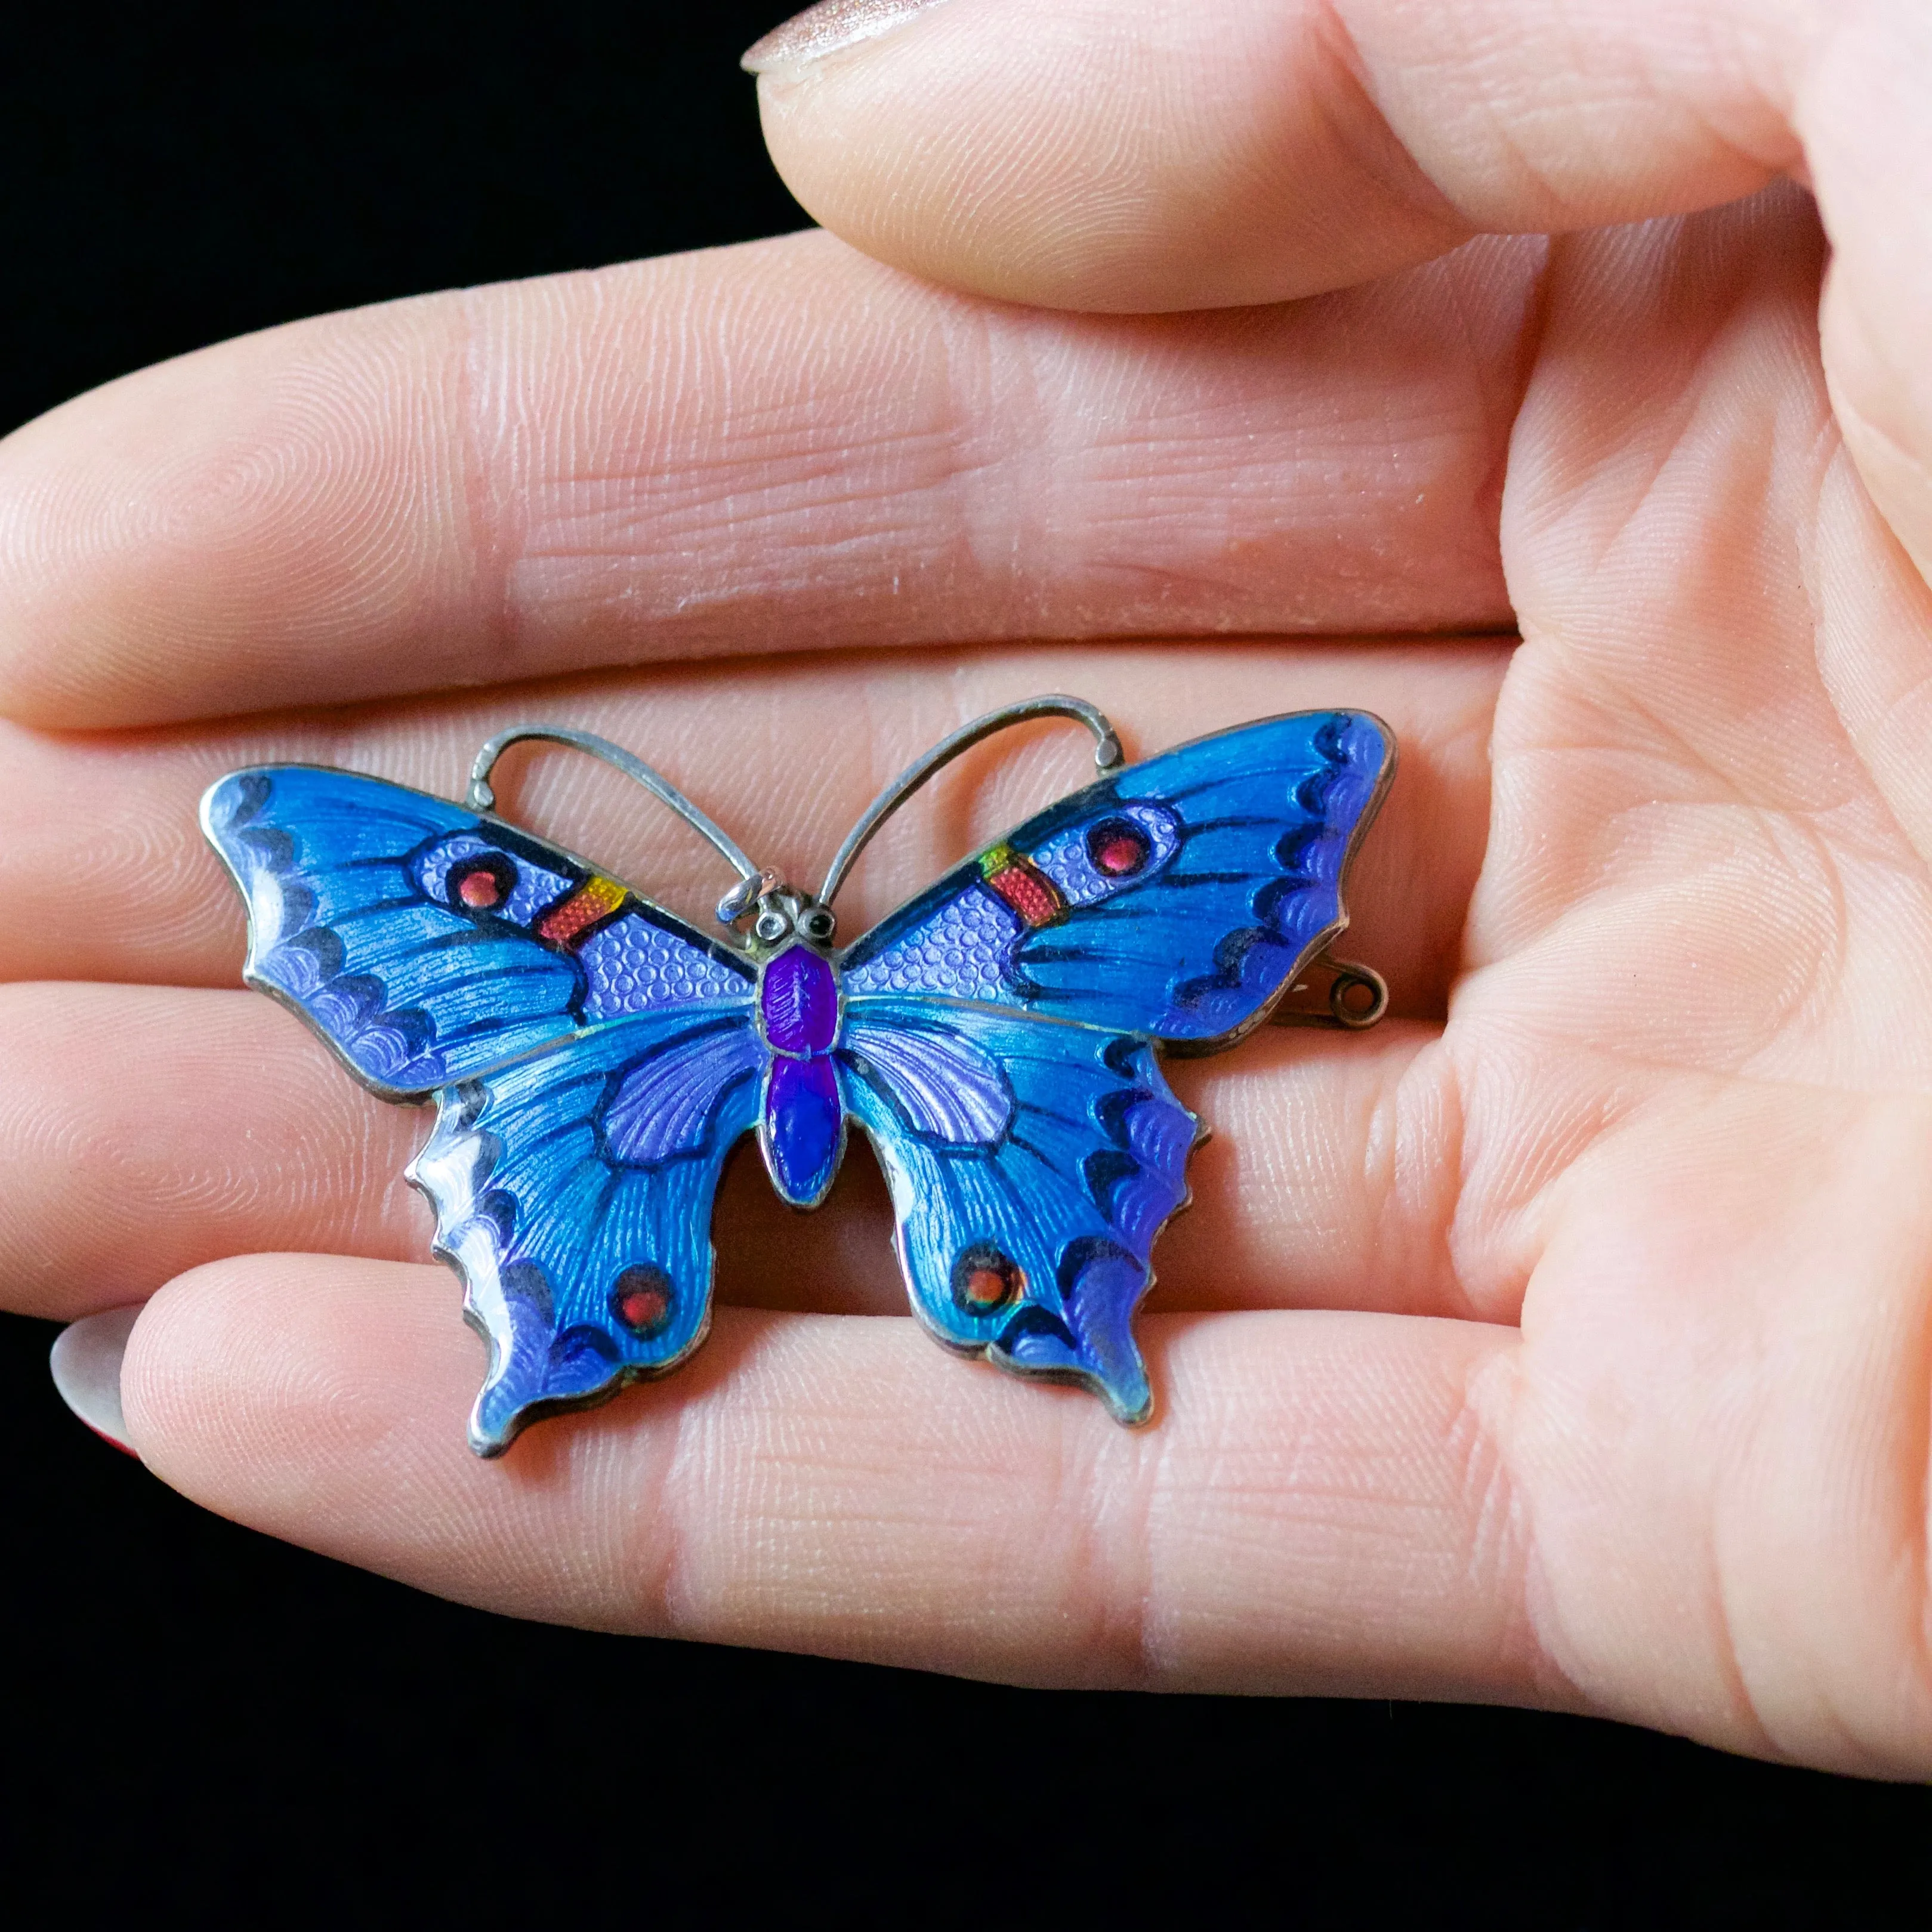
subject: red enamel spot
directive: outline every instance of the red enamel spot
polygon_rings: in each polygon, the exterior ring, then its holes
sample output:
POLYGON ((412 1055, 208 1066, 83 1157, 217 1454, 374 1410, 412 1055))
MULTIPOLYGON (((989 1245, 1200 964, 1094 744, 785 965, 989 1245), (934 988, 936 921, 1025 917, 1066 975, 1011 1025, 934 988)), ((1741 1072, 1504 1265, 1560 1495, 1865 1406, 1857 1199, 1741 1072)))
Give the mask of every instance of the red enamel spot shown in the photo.
POLYGON ((1089 856, 1096 869, 1106 876, 1116 878, 1130 877, 1144 867, 1150 850, 1150 842, 1143 830, 1128 822, 1114 819, 1097 826, 1088 839, 1089 856))
POLYGON ((668 1296, 659 1288, 634 1289, 620 1298, 620 1312, 626 1324, 635 1330, 656 1327, 668 1310, 668 1296))
POLYGON ((491 871, 478 868, 462 876, 458 884, 458 895, 465 906, 479 910, 491 908, 498 904, 502 895, 500 883, 491 871))
POLYGON ((618 1320, 634 1334, 643 1337, 658 1330, 667 1323, 672 1308, 671 1283, 662 1270, 647 1264, 626 1269, 619 1276, 612 1291, 610 1304, 618 1320))

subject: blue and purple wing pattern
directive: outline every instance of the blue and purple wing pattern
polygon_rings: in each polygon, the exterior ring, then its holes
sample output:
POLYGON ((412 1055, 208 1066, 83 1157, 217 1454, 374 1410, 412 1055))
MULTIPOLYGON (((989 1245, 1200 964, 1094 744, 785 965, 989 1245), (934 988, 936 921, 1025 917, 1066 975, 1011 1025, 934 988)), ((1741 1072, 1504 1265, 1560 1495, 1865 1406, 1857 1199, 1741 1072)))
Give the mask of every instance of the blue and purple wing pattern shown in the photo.
POLYGON ((732 1002, 686 1006, 594 1026, 558 1049, 516 1061, 440 1093, 437 1126, 410 1172, 437 1211, 436 1251, 454 1264, 466 1283, 466 1314, 490 1342, 490 1366, 470 1423, 471 1445, 483 1455, 499 1454, 527 1423, 547 1413, 593 1404, 630 1381, 666 1373, 698 1347, 710 1323, 712 1204, 726 1154, 758 1117, 758 1077, 766 1057, 747 1006, 732 1002))
POLYGON ((848 994, 920 994, 992 1003, 1202 1049, 1226 1042, 1259 1020, 1302 967, 1346 925, 1342 890, 1348 859, 1384 790, 1394 758, 1391 734, 1367 713, 1326 712, 1294 714, 1222 733, 1135 765, 1058 803, 960 868, 858 940, 842 960, 848 994))
POLYGON ((500 1454, 527 1422, 676 1366, 702 1340, 710 1318, 712 1201, 730 1148, 755 1127, 775 1184, 796 1206, 816 1205, 838 1168, 848 1113, 876 1146, 894 1201, 898 1247, 915 1312, 943 1342, 1021 1374, 1083 1384, 1126 1423, 1148 1418, 1153 1395, 1132 1329, 1160 1229, 1182 1205, 1198 1124, 1163 1081, 1160 1052, 1223 1045, 1258 1022, 1308 960, 1344 927, 1346 868, 1388 782, 1393 741, 1366 713, 1324 711, 1227 731, 1121 771, 1042 813, 865 935, 836 963, 801 944, 753 964, 572 856, 490 816, 380 780, 309 766, 261 766, 221 780, 203 800, 203 824, 250 908, 249 979, 298 1010, 368 1084, 394 1100, 436 1095, 437 1123, 410 1174, 436 1209, 436 1251, 455 1264, 491 1356, 470 1432, 480 1454, 500 1454))
POLYGON ((1166 1086, 1148 1041, 967 1004, 862 996, 849 1000, 838 1054, 847 1103, 875 1145, 893 1198, 899 1256, 916 1312, 946 1345, 1021 1374, 1078 1382, 1100 1394, 1119 1420, 1138 1424, 1151 1414, 1153 1394, 1131 1328, 1133 1312, 1152 1281, 1150 1252, 1162 1226, 1187 1199, 1185 1168, 1198 1125, 1166 1086))
POLYGON ((289 765, 239 771, 212 787, 202 803, 203 828, 235 876, 250 911, 249 979, 302 1012, 364 1082, 389 1098, 416 1098, 608 1018, 719 1000, 751 999, 752 970, 742 958, 556 848, 449 802, 374 778, 320 768, 289 765))

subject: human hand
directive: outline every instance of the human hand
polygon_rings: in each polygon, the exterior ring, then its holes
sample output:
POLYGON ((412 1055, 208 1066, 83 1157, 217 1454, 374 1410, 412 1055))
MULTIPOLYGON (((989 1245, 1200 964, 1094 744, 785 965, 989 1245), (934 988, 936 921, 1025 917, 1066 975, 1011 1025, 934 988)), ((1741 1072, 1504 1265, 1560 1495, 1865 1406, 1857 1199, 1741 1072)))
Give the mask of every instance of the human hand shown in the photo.
MULTIPOLYGON (((430 1588, 506 1610, 1048 1681, 1490 1696, 1590 1708, 1852 1770, 1925 1770, 1928 1280, 1925 796, 1906 733, 1932 639, 1926 379, 1910 362, 1932 305, 1908 101, 1932 56, 1876 10, 1808 41, 1803 20, 1629 16, 1552 51, 1540 9, 1346 8, 1348 57, 1282 8, 952 4, 765 90, 773 149, 813 212, 872 249, 971 289, 1126 310, 1308 297, 1279 308, 1148 317, 1054 315, 932 290, 822 236, 326 319, 150 370, 45 418, 0 449, 0 675, 20 807, 2 864, 28 920, 0 938, 11 1305, 68 1316, 146 1296, 123 1376, 128 1435, 156 1472, 214 1508, 430 1588), (1054 686, 1102 701, 1140 753, 1268 710, 1361 704, 1394 724, 1406 767, 1357 871, 1355 950, 1389 973, 1401 1016, 1366 1038, 1265 1035, 1173 1078, 1214 1127, 1142 1328, 1164 1413, 1130 1436, 1084 1396, 1010 1384, 950 1361, 896 1318, 881 1197, 862 1172, 813 1220, 781 1217, 746 1170, 721 1201, 718 1330, 680 1376, 475 1463, 460 1427, 479 1364, 400 1174, 422 1124, 361 1095, 292 1018, 232 984, 240 922, 191 813, 207 779, 262 756, 316 758, 452 790, 476 742, 520 716, 582 722, 652 757, 759 854, 810 872, 879 779, 960 717, 1054 686), (1804 166, 1834 237, 1827 399, 1814 328, 1822 260, 1809 203, 1788 188, 1721 213, 1556 242, 1486 242, 1407 271, 1476 228, 1575 227, 1720 200, 1804 166), (1159 643, 1169 636, 1492 630, 1516 613, 1526 644, 1159 643), (1072 86, 1091 48, 1111 84, 1072 86)), ((594 771, 533 763, 512 809, 694 910, 718 883, 693 848, 594 771)), ((976 766, 854 881, 874 913, 1078 769, 1052 739, 976 766)))

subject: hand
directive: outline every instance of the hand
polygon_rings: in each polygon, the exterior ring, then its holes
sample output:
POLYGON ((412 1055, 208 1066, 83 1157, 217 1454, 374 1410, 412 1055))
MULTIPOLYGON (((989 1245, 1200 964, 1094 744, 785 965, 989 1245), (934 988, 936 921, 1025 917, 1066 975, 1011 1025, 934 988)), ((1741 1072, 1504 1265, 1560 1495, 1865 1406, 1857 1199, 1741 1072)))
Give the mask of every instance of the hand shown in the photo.
MULTIPOLYGON (((810 208, 890 267, 826 235, 331 317, 205 352, 82 398, 0 448, 0 695, 14 788, 0 1013, 10 1305, 66 1318, 146 1299, 122 1375, 127 1435, 158 1474, 213 1508, 352 1561, 499 1610, 1048 1682, 1488 1697, 1600 1711, 1760 1753, 1894 1775, 1932 1771, 1926 1504, 1932 1382, 1932 790, 1916 720, 1932 686, 1932 154, 1921 136, 1932 47, 1922 8, 1650 4, 1577 17, 1544 1, 1271 0, 955 0, 808 64, 779 47, 762 86, 773 152, 810 208), (720 1320, 690 1367, 478 1464, 462 1442, 481 1359, 400 1174, 424 1123, 366 1097, 290 1016, 234 986, 241 920, 192 815, 207 781, 263 756, 321 759, 452 792, 483 736, 530 716, 585 724, 650 757, 767 862, 812 872, 878 782, 962 717, 1052 687, 1101 701, 1139 753, 1271 710, 1360 704, 1395 725, 1406 764, 1358 868, 1351 950, 1388 973, 1399 1016, 1366 1037, 1268 1034, 1173 1077, 1214 1127, 1142 1330, 1163 1412, 1130 1435, 1084 1395, 1017 1385, 945 1358, 904 1318, 877 1178, 855 1161, 830 1207, 795 1222, 742 1164, 719 1204, 720 1320)), ((695 913, 721 883, 693 840, 592 766, 532 758, 506 807, 695 913)), ((862 921, 1079 773, 1078 743, 1051 734, 988 754, 867 859, 851 909, 862 921)))

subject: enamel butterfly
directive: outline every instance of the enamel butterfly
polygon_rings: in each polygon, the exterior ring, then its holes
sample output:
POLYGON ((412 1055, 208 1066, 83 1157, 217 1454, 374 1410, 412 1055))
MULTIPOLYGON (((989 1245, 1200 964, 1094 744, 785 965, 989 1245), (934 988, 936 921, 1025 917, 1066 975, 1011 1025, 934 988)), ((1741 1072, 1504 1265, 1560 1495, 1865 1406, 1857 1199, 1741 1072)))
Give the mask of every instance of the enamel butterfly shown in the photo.
MULTIPOLYGON (((1054 697, 1007 708, 956 732, 874 802, 813 896, 763 872, 650 767, 587 734, 538 725, 502 733, 479 754, 466 805, 353 772, 302 765, 261 766, 224 777, 202 800, 202 825, 247 902, 248 982, 294 1008, 379 1096, 436 1103, 436 1126, 409 1172, 436 1212, 436 1251, 455 1265, 490 1359, 469 1430, 478 1454, 500 1454, 527 1423, 674 1369, 701 1342, 710 1318, 712 1200, 728 1153, 754 1132, 778 1193, 801 1209, 825 1198, 854 1123, 876 1150, 893 1200, 897 1250, 915 1313, 946 1346, 1022 1375, 1082 1384, 1127 1424, 1148 1419, 1154 1396, 1132 1328, 1160 1228, 1188 1199, 1185 1168, 1202 1130, 1162 1078, 1162 1054, 1214 1051, 1267 1018, 1346 926, 1345 876, 1393 773, 1393 734, 1360 711, 1300 712, 1240 726, 1128 766, 1105 718, 1081 700, 1054 697), (1080 717, 1096 734, 1102 778, 1000 838, 842 950, 830 901, 883 818, 943 763, 1002 724, 1048 712, 1080 717), (712 839, 740 874, 718 909, 728 936, 709 937, 586 862, 493 815, 490 765, 506 744, 530 736, 575 744, 636 776, 712 839)), ((1351 1026, 1379 1018, 1387 992, 1369 970, 1331 961, 1330 1017, 1351 1026)))

